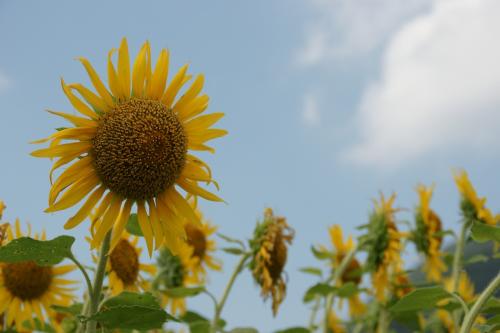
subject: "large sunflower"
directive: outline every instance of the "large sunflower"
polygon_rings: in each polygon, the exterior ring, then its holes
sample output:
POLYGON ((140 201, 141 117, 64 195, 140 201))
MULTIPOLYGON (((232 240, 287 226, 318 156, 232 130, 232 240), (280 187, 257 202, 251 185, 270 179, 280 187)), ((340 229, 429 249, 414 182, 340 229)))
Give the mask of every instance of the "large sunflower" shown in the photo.
POLYGON ((499 215, 494 215, 486 206, 486 198, 478 196, 474 187, 470 181, 466 170, 462 170, 455 172, 454 176, 456 184, 461 195, 461 208, 463 213, 466 218, 480 221, 490 225, 496 225, 500 219, 499 215))
POLYGON ((149 254, 165 242, 175 252, 178 239, 184 237, 183 221, 185 217, 195 221, 199 219, 180 191, 214 201, 222 201, 219 197, 200 187, 199 182, 212 183, 210 167, 188 151, 215 151, 205 142, 226 135, 226 130, 209 128, 222 117, 224 113, 215 113, 199 116, 208 108, 208 95, 200 95, 204 82, 204 75, 198 75, 190 87, 178 98, 179 91, 193 77, 187 74, 187 65, 183 66, 167 85, 169 53, 163 48, 153 71, 149 41, 143 45, 131 69, 127 41, 123 39, 119 48, 117 69, 111 59, 116 50, 112 49, 108 56, 108 89, 86 58, 78 58, 86 69, 96 93, 80 84, 67 84, 61 79, 63 91, 79 115, 48 111, 69 121, 74 126, 63 129, 36 143, 50 141, 50 147, 32 152, 35 157, 57 158, 50 173, 64 165, 73 162, 52 185, 49 195, 49 206, 45 212, 61 211, 84 201, 80 209, 64 224, 67 229, 77 226, 97 207, 96 214, 99 223, 92 243, 94 247, 101 243, 108 231, 113 227, 112 249, 118 244, 133 206, 137 206, 139 223, 146 240, 149 254), (63 143, 65 139, 73 142, 63 143))
MULTIPOLYGON (((354 248, 354 242, 351 235, 345 243, 344 243, 342 228, 338 225, 334 225, 329 228, 329 232, 332 245, 335 249, 335 255, 333 265, 334 270, 338 267, 347 254, 354 248)), ((347 283, 353 283, 357 285, 361 284, 361 266, 359 262, 356 258, 353 258, 340 278, 340 285, 347 283)), ((366 310, 365 304, 361 302, 358 292, 348 298, 349 306, 349 311, 351 316, 355 317, 363 314, 366 310)))
POLYGON ((426 187, 420 184, 417 188, 420 200, 415 216, 416 224, 416 230, 414 233, 414 239, 418 251, 425 254, 426 260, 424 267, 427 277, 430 281, 437 282, 441 280, 442 274, 448 269, 442 259, 441 247, 442 241, 442 236, 438 233, 442 231, 442 224, 440 218, 430 207, 430 202, 433 192, 433 187, 426 187))
POLYGON ((396 197, 394 193, 387 201, 382 193, 379 201, 375 201, 375 208, 370 217, 367 236, 369 240, 367 245, 368 251, 367 268, 373 272, 372 279, 375 291, 375 295, 378 301, 385 301, 387 297, 387 292, 390 285, 390 281, 397 273, 402 271, 403 262, 400 255, 402 248, 401 240, 404 235, 398 231, 394 215, 397 210, 393 206, 396 197))
POLYGON ((158 268, 159 272, 153 283, 153 288, 160 292, 161 303, 164 307, 168 307, 171 314, 184 314, 186 311, 186 300, 182 297, 176 297, 170 294, 169 290, 181 287, 190 287, 196 285, 200 282, 194 272, 193 268, 196 264, 196 260, 193 256, 191 247, 184 243, 180 246, 177 254, 175 256, 168 248, 162 248, 157 259, 158 268))
MULTIPOLYGON (((72 293, 74 289, 67 286, 76 282, 64 279, 61 276, 75 269, 74 265, 46 266, 40 266, 30 260, 26 262, 12 263, 0 263, 0 315, 5 315, 5 321, 8 327, 15 326, 18 332, 28 331, 24 326, 25 321, 31 321, 33 327, 33 318, 36 317, 42 324, 47 320, 52 321, 54 317, 54 310, 50 307, 54 305, 67 306, 70 304, 74 297, 72 293)), ((7 243, 13 240, 24 236, 18 219, 15 224, 15 231, 10 228, 7 229, 7 243)), ((45 231, 40 235, 34 235, 35 239, 45 240, 45 231)), ((26 236, 31 236, 29 230, 26 236)))
POLYGON ((286 282, 283 276, 288 250, 287 245, 291 244, 294 236, 294 231, 287 223, 284 217, 275 216, 271 208, 267 208, 264 214, 264 220, 256 225, 253 238, 250 242, 253 256, 249 266, 252 271, 254 279, 261 288, 261 295, 266 299, 271 297, 273 314, 276 315, 280 304, 284 300, 286 292, 286 282))
POLYGON ((153 276, 156 272, 156 265, 141 263, 141 256, 142 248, 138 247, 138 237, 133 237, 125 233, 124 233, 115 248, 110 252, 107 264, 107 269, 109 276, 109 285, 112 295, 120 294, 123 290, 132 291, 147 290, 149 286, 148 281, 141 276, 141 272, 147 273, 148 275, 153 276))

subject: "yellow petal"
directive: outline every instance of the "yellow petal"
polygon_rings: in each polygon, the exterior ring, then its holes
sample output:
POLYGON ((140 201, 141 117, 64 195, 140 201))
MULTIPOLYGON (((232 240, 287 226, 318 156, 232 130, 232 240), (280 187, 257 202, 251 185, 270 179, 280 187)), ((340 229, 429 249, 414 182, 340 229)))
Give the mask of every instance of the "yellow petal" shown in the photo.
POLYGON ((98 119, 98 115, 77 97, 74 95, 69 86, 65 84, 64 80, 61 77, 61 84, 63 91, 67 97, 70 102, 77 111, 86 116, 92 119, 98 119))
POLYGON ((187 104, 181 108, 178 107, 176 110, 179 119, 183 122, 201 113, 207 109, 209 102, 209 98, 206 94, 197 97, 187 104))
POLYGON ((186 192, 199 196, 211 201, 222 202, 223 202, 223 200, 214 194, 205 190, 197 185, 196 182, 192 182, 185 179, 178 178, 177 182, 186 192))
POLYGON ((45 110, 48 112, 52 114, 57 115, 67 120, 72 123, 76 126, 81 127, 96 127, 99 125, 96 121, 84 118, 69 114, 61 112, 59 112, 51 110, 45 110))
POLYGON ((188 65, 183 65, 178 72, 174 77, 170 83, 165 93, 162 98, 162 102, 168 107, 170 108, 178 92, 181 88, 188 68, 188 65))
POLYGON ((141 49, 135 61, 133 66, 132 85, 132 96, 137 97, 143 97, 144 93, 145 82, 146 68, 146 43, 141 49))
POLYGON ((162 97, 165 90, 167 77, 168 77, 169 58, 169 54, 168 50, 163 49, 160 54, 153 73, 150 88, 148 92, 148 96, 153 99, 158 100, 162 97))
POLYGON ((100 181, 96 175, 92 175, 76 182, 68 188, 68 189, 62 196, 59 201, 52 205, 47 208, 44 212, 53 212, 61 210, 66 209, 73 206, 83 199, 88 193, 100 183, 100 181))
POLYGON ((119 49, 118 60, 118 77, 119 81, 118 81, 121 86, 122 90, 122 94, 125 99, 130 99, 130 62, 129 55, 128 46, 126 38, 123 38, 119 49))
POLYGON ((37 150, 31 153, 32 156, 37 157, 60 157, 65 156, 71 154, 76 154, 80 155, 90 150, 93 144, 89 142, 77 142, 75 143, 71 143, 58 145, 54 147, 51 147, 43 149, 37 150))
POLYGON ((58 178, 54 184, 51 188, 49 192, 49 205, 53 205, 56 199, 60 192, 64 190, 66 187, 75 182, 86 177, 91 174, 96 174, 92 166, 92 160, 89 156, 84 158, 79 160, 65 170, 58 178))
POLYGON ((145 209, 144 202, 145 201, 138 201, 137 206, 138 204, 138 221, 147 244, 148 252, 150 257, 152 256, 153 248, 153 233, 149 219, 145 209))
POLYGON ((77 83, 75 84, 69 84, 69 87, 77 91, 87 102, 89 104, 93 107, 93 109, 101 112, 105 112, 109 110, 108 106, 106 104, 102 99, 102 98, 81 84, 77 83))
POLYGON ((88 60, 84 58, 77 58, 82 64, 85 68, 87 72, 94 87, 105 103, 108 107, 112 108, 115 104, 111 95, 105 86, 102 82, 97 73, 92 66, 88 60))
POLYGON ((129 219, 131 210, 133 204, 133 200, 129 199, 127 199, 124 204, 121 211, 118 219, 113 229, 112 242, 111 240, 110 252, 115 248, 121 238, 121 236, 129 219))
POLYGON ((190 133, 188 142, 194 144, 192 145, 202 144, 210 140, 227 135, 228 131, 221 129, 207 129, 202 132, 198 134, 191 134, 190 133))
POLYGON ((171 188, 160 196, 169 207, 174 207, 175 210, 179 212, 179 214, 185 217, 185 218, 193 223, 201 223, 199 217, 196 213, 193 208, 182 195, 175 190, 175 188, 171 188))
POLYGON ((193 132, 207 129, 208 128, 214 124, 224 116, 224 113, 211 113, 213 114, 209 114, 198 117, 191 120, 183 125, 186 131, 189 132, 193 132))
POLYGON ((163 241, 163 232, 161 226, 160 221, 158 217, 157 208, 155 204, 154 199, 149 199, 148 202, 151 223, 154 234, 155 242, 155 250, 156 250, 162 245, 163 241))
POLYGON ((75 152, 77 153, 68 154, 63 157, 59 158, 54 164, 51 169, 49 173, 49 177, 51 184, 53 180, 52 181, 54 171, 60 167, 72 161, 80 156, 82 154, 79 152, 75 152))
POLYGON ((201 91, 203 87, 204 81, 204 76, 205 75, 201 74, 196 77, 196 78, 189 89, 183 95, 178 101, 173 108, 175 113, 177 109, 182 109, 185 105, 189 104, 201 91))
POLYGON ((53 134, 46 138, 37 140, 30 143, 43 143, 53 139, 66 140, 73 140, 88 141, 92 139, 95 135, 97 128, 95 127, 78 127, 74 128, 69 128, 61 130, 53 134))
POLYGON ((83 220, 89 216, 92 210, 100 199, 104 193, 105 189, 103 186, 100 186, 90 195, 84 205, 79 209, 77 213, 68 220, 64 226, 65 229, 71 229, 75 227, 80 224, 83 220))
POLYGON ((102 222, 96 232, 95 236, 93 240, 93 247, 96 247, 101 244, 103 240, 106 235, 111 229, 117 218, 121 208, 122 200, 121 198, 115 195, 113 198, 109 208, 106 212, 102 219, 102 222))

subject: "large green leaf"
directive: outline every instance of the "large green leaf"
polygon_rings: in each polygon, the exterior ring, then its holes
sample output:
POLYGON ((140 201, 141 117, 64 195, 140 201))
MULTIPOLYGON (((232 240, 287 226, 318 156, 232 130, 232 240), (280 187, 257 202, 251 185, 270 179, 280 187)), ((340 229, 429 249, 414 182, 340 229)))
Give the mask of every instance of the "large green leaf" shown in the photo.
POLYGON ((471 231, 471 235, 473 239, 477 242, 482 243, 493 240, 493 241, 500 242, 500 227, 498 227, 479 222, 475 221, 472 226, 471 231))
POLYGON ((205 291, 205 287, 189 287, 191 288, 185 287, 179 287, 177 288, 173 288, 164 290, 165 294, 173 298, 177 298, 192 297, 196 296, 201 293, 205 291))
POLYGON ((493 314, 500 314, 500 299, 496 298, 490 298, 482 308, 482 310, 480 310, 484 313, 493 314))
POLYGON ((238 328, 234 328, 227 333, 259 333, 257 329, 250 327, 240 327, 238 328))
POLYGON ((348 298, 352 296, 358 292, 358 290, 357 285, 353 282, 349 282, 347 283, 346 283, 337 289, 336 294, 339 297, 348 298))
POLYGON ((141 228, 138 221, 138 217, 136 213, 131 213, 130 216, 126 226, 126 229, 130 234, 138 236, 143 237, 142 229, 141 228))
POLYGON ((97 314, 89 318, 97 321, 104 327, 108 329, 125 329, 148 330, 161 328, 164 323, 168 320, 175 320, 175 318, 167 314, 160 306, 157 299, 149 293, 145 293, 141 294, 129 292, 124 292, 119 295, 111 298, 104 302, 97 314))
POLYGON ((338 289, 337 288, 327 284, 323 283, 319 283, 309 288, 306 292, 303 299, 304 302, 309 302, 313 300, 316 296, 325 296, 336 291, 338 289))
POLYGON ((65 306, 52 305, 51 308, 55 310, 56 312, 68 314, 75 316, 81 314, 83 308, 83 304, 81 303, 75 303, 70 306, 65 307, 65 306))
POLYGON ((282 329, 284 330, 275 331, 275 333, 310 333, 309 329, 302 327, 290 327, 292 328, 282 329))
POLYGON ((0 248, 0 262, 17 263, 15 262, 33 261, 42 266, 52 266, 58 264, 64 259, 72 256, 71 247, 75 240, 75 237, 65 236, 60 236, 48 241, 35 240, 29 237, 22 237, 11 241, 0 248))
POLYGON ((434 308, 436 303, 441 300, 448 298, 453 297, 452 295, 440 286, 433 286, 431 287, 426 287, 417 289, 408 294, 402 298, 391 307, 389 311, 396 312, 417 311, 421 310, 434 308))

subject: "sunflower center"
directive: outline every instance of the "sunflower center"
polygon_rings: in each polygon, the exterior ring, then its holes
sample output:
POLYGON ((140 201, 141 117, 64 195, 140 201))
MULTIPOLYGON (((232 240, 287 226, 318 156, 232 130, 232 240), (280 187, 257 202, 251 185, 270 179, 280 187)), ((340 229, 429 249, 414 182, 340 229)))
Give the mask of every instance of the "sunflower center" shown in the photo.
POLYGON ((193 248, 193 252, 192 256, 200 259, 204 259, 203 258, 206 252, 207 247, 207 243, 206 238, 203 232, 198 228, 190 223, 185 225, 185 229, 187 237, 187 241, 189 245, 193 248))
POLYGON ((125 239, 121 239, 109 256, 111 268, 116 274, 121 281, 126 285, 131 285, 135 283, 137 279, 139 272, 139 259, 136 251, 134 247, 125 239))
POLYGON ((2 272, 5 288, 14 296, 19 298, 23 301, 37 299, 45 293, 49 288, 51 284, 53 276, 52 267, 42 267, 31 261, 28 262, 12 263, 5 264, 2 268, 2 272))
POLYGON ((154 197, 173 185, 181 173, 184 166, 187 149, 187 139, 182 125, 172 110, 158 101, 139 99, 133 99, 117 106, 112 110, 104 115, 98 127, 93 143, 92 154, 96 171, 104 185, 114 192, 126 198, 140 200, 154 197))
POLYGON ((269 272, 271 277, 273 281, 279 280, 283 271, 287 258, 287 248, 285 242, 281 233, 278 233, 275 238, 275 239, 272 251, 270 253, 270 259, 269 272))

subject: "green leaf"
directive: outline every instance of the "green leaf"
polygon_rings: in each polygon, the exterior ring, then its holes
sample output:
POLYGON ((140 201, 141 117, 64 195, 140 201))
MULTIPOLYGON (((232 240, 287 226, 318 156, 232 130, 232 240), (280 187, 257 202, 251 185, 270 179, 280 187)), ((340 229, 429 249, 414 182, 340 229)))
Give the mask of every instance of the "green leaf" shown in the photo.
POLYGON ((178 319, 182 320, 181 321, 189 324, 190 323, 202 321, 209 321, 207 318, 193 311, 188 311, 178 319))
POLYGON ((233 247, 229 247, 227 248, 222 248, 221 250, 227 253, 235 255, 241 255, 245 253, 241 248, 233 247))
POLYGON ((131 213, 130 216, 126 226, 126 230, 131 234, 137 236, 143 237, 142 229, 141 229, 138 221, 138 217, 136 213, 131 213))
POLYGON ((210 322, 206 321, 197 321, 199 322, 194 322, 189 324, 190 333, 209 333, 210 331, 210 322))
POLYGON ((38 318, 34 318, 32 323, 29 319, 23 322, 23 327, 24 327, 32 331, 42 332, 49 333, 55 333, 55 331, 53 327, 47 323, 41 322, 38 318))
POLYGON ((191 288, 185 287, 180 287, 176 288, 173 288, 164 290, 165 293, 169 296, 173 298, 193 297, 205 291, 205 287, 189 287, 191 288))
POLYGON ((56 312, 69 314, 75 316, 77 316, 81 314, 83 308, 83 304, 81 303, 75 303, 70 306, 67 307, 63 306, 53 305, 50 307, 56 311, 56 312))
POLYGON ((310 267, 303 267, 305 268, 300 268, 299 271, 308 274, 315 275, 321 277, 322 275, 322 271, 320 268, 310 267))
POLYGON ((437 302, 443 299, 453 297, 452 295, 440 286, 435 286, 431 287, 426 287, 417 289, 411 292, 402 298, 388 310, 394 312, 417 311, 426 309, 430 309, 434 307, 437 302))
POLYGON ((234 328, 227 333, 259 333, 257 329, 250 327, 240 327, 238 328, 234 328))
POLYGON ((293 327, 282 330, 276 331, 274 332, 276 333, 310 333, 309 329, 302 327, 293 327))
POLYGON ((474 240, 479 243, 482 243, 493 240, 493 241, 500 242, 500 227, 498 227, 475 221, 474 220, 471 230, 471 235, 474 240))
POLYGON ((104 302, 97 314, 89 318, 97 321, 104 327, 108 329, 125 329, 148 330, 161 328, 167 320, 174 320, 175 318, 167 314, 160 306, 157 299, 151 293, 143 293, 143 294, 128 292, 124 292, 116 296, 111 298, 104 302))
POLYGON ((338 289, 334 287, 327 284, 322 283, 318 283, 307 290, 304 296, 303 301, 305 302, 309 302, 313 300, 316 296, 325 296, 336 291, 338 289))
POLYGON ((29 261, 33 261, 42 266, 52 266, 58 264, 64 259, 72 256, 71 247, 75 240, 75 238, 70 236, 60 236, 48 241, 35 240, 29 237, 22 237, 11 241, 0 248, 0 262, 6 262, 11 263, 29 261))
POLYGON ((336 295, 339 297, 348 298, 352 296, 358 292, 358 290, 357 285, 353 282, 349 282, 345 284, 338 288, 336 295))
POLYGON ((489 259, 489 257, 483 254, 476 254, 466 259, 464 263, 466 265, 478 263, 487 262, 489 259))
POLYGON ((496 298, 489 298, 486 303, 483 307, 481 311, 481 312, 491 314, 500 314, 500 299, 496 298))
POLYGON ((317 249, 313 246, 311 246, 311 251, 315 257, 316 258, 320 260, 324 260, 331 259, 333 255, 333 254, 327 251, 324 251, 317 249))
POLYGON ((500 325, 500 315, 496 315, 492 317, 487 320, 487 324, 492 325, 500 325))

